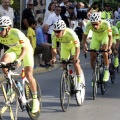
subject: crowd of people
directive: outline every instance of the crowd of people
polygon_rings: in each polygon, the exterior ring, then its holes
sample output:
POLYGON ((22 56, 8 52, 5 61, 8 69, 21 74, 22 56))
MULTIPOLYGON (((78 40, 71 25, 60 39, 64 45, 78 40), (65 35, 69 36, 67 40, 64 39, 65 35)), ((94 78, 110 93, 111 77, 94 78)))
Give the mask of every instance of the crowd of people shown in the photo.
MULTIPOLYGON (((51 36, 51 35, 53 31, 53 24, 58 20, 63 20, 68 28, 70 28, 74 30, 78 36, 80 41, 82 41, 82 36, 85 30, 85 27, 88 21, 89 21, 89 17, 92 12, 100 12, 101 14, 101 18, 104 19, 119 19, 119 8, 113 12, 113 11, 111 8, 110 4, 106 3, 104 6, 104 9, 101 8, 99 2, 95 2, 90 6, 85 2, 71 2, 68 0, 58 1, 60 0, 52 0, 45 12, 44 17, 34 17, 36 16, 34 10, 34 5, 32 0, 28 0, 27 5, 27 7, 24 11, 23 9, 22 15, 21 28, 22 30, 28 38, 29 38, 34 50, 34 53, 37 54, 42 54, 42 61, 40 64, 41 68, 42 67, 52 66, 50 64, 51 55, 52 56, 50 51, 52 46, 51 43, 52 43, 51 36), (36 30, 35 31, 35 32, 32 31, 36 30), (30 22, 32 21, 33 23, 30 22)), ((59 43, 57 43, 57 47, 58 55, 60 55, 59 43)), ((92 32, 91 34, 91 30, 87 38, 91 38, 92 32)))

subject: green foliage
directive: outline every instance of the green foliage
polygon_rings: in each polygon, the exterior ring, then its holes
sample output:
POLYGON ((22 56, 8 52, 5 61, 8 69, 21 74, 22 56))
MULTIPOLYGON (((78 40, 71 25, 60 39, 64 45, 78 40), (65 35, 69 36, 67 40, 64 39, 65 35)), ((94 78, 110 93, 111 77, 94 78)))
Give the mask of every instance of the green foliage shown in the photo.
POLYGON ((14 2, 14 0, 10 0, 10 4, 11 6, 14 2))

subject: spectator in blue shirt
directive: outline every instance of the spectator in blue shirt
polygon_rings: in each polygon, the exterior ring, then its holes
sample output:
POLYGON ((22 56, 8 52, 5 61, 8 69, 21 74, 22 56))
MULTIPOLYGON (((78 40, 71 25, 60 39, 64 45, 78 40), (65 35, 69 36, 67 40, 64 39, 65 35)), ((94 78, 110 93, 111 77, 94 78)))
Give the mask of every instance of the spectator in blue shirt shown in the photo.
POLYGON ((49 25, 48 24, 44 24, 43 26, 37 28, 36 33, 36 43, 35 54, 42 54, 42 61, 40 65, 41 67, 45 67, 50 66, 49 62, 50 62, 52 56, 51 51, 52 45, 47 42, 47 33, 49 29, 49 25))

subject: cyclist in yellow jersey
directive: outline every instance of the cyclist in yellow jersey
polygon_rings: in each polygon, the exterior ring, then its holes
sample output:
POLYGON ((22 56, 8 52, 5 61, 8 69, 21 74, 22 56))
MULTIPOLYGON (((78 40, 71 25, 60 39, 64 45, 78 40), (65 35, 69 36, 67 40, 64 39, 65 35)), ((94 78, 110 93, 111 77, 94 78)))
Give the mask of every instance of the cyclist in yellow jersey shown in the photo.
MULTIPOLYGON (((19 30, 17 29, 11 28, 11 25, 12 23, 9 17, 7 16, 3 16, 1 17, 0 18, 0 43, 1 43, 9 47, 9 48, 4 54, 1 59, 1 63, 2 62, 8 63, 16 61, 17 66, 19 63, 20 65, 20 61, 23 60, 24 68, 26 77, 28 80, 30 84, 30 88, 32 92, 33 96, 33 102, 32 113, 36 113, 39 109, 39 102, 37 98, 37 95, 36 82, 33 76, 33 63, 34 65, 33 56, 33 49, 28 38, 19 30)), ((7 70, 5 69, 3 69, 4 74, 7 76, 7 70)))
POLYGON ((70 56, 71 54, 73 58, 74 69, 75 67, 77 78, 77 90, 80 90, 81 88, 82 83, 81 82, 81 68, 79 62, 80 62, 79 58, 80 50, 80 43, 78 37, 75 32, 71 29, 70 28, 66 28, 66 25, 64 21, 62 20, 60 20, 56 22, 55 21, 53 29, 55 31, 52 34, 52 58, 51 62, 55 63, 56 59, 57 50, 56 52, 57 44, 57 42, 60 42, 61 44, 61 55, 60 53, 61 57, 60 55, 61 59, 67 60, 65 59, 68 59, 70 56))
MULTIPOLYGON (((87 52, 86 50, 88 49, 87 44, 87 43, 86 39, 89 32, 91 30, 93 31, 92 35, 92 39, 90 45, 90 49, 93 49, 98 50, 100 48, 100 44, 101 46, 102 44, 101 49, 106 50, 110 50, 112 45, 112 32, 111 27, 109 23, 110 22, 104 21, 106 20, 101 20, 101 14, 99 12, 95 12, 91 14, 90 17, 90 22, 87 23, 83 37, 83 41, 84 51, 87 52)), ((105 68, 104 74, 103 81, 106 82, 109 80, 109 65, 108 54, 109 53, 105 52, 103 53, 105 68)), ((96 54, 94 52, 90 52, 90 56, 91 64, 92 69, 94 70, 94 65, 96 57, 96 54)))
POLYGON ((112 52, 113 52, 115 57, 114 60, 114 65, 116 69, 119 65, 118 52, 119 45, 119 41, 120 37, 119 39, 119 33, 117 27, 113 25, 113 20, 112 19, 108 19, 106 20, 110 23, 112 30, 113 43, 112 46, 112 52))

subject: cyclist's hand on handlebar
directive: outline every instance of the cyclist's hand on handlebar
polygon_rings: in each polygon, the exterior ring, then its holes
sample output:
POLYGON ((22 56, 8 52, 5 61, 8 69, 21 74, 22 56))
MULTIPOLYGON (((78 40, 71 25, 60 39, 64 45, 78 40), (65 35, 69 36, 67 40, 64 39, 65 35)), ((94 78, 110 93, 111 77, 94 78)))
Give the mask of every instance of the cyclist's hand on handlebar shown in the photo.
POLYGON ((16 67, 20 67, 21 65, 21 61, 18 59, 17 58, 14 62, 14 63, 16 67))

